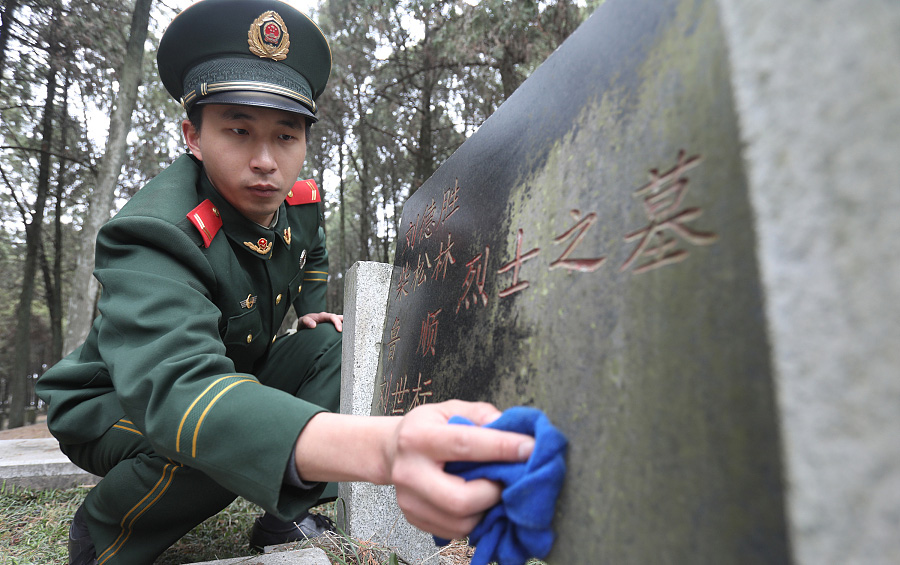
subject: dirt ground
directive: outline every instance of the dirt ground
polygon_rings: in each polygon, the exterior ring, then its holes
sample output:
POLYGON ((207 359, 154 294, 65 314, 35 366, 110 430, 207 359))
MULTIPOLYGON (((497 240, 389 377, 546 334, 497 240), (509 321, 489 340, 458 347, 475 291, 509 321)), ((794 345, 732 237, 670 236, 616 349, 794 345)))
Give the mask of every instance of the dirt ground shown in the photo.
POLYGON ((52 437, 46 426, 46 415, 39 415, 35 424, 7 430, 0 430, 0 440, 21 439, 50 438, 52 437))

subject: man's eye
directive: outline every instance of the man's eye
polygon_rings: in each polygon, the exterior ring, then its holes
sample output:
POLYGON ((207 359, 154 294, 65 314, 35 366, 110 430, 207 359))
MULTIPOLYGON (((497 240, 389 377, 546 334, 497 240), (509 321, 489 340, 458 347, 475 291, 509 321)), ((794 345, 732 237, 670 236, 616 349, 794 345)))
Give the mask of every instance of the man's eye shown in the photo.
POLYGON ((248 134, 247 130, 240 128, 231 128, 233 132, 239 135, 246 135, 248 134))
POLYGON ((291 141, 297 138, 294 136, 287 134, 283 134, 279 136, 279 140, 280 139, 284 141, 291 141))

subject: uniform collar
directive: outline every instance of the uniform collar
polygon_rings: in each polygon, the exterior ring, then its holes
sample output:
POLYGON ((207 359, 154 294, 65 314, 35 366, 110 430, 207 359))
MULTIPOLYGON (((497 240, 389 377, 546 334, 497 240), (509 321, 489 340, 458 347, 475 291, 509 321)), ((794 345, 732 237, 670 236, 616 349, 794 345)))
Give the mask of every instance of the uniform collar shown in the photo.
POLYGON ((237 243, 239 247, 254 256, 264 260, 271 259, 276 247, 281 246, 290 248, 291 234, 284 203, 281 204, 276 214, 277 218, 275 224, 270 228, 263 227, 245 217, 221 196, 203 171, 200 177, 198 192, 200 200, 209 199, 219 211, 224 231, 229 239, 237 243))

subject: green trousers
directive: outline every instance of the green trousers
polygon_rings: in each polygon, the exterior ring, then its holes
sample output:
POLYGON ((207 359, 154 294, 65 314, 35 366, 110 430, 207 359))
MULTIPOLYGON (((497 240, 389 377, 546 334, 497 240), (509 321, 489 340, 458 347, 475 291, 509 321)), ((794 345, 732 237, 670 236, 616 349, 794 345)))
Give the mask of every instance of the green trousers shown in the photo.
MULTIPOLYGON (((77 466, 104 478, 88 493, 83 505, 89 531, 96 550, 99 565, 130 564, 152 564, 156 557, 201 522, 222 510, 236 498, 236 494, 225 489, 202 472, 156 454, 150 443, 130 421, 122 419, 94 442, 75 445, 61 445, 61 449, 77 466)), ((263 385, 275 387, 334 412, 339 411, 341 347, 341 336, 330 323, 276 339, 264 366, 255 375, 263 385)), ((305 491, 300 495, 308 498, 308 508, 337 496, 336 484, 328 483, 305 491)))

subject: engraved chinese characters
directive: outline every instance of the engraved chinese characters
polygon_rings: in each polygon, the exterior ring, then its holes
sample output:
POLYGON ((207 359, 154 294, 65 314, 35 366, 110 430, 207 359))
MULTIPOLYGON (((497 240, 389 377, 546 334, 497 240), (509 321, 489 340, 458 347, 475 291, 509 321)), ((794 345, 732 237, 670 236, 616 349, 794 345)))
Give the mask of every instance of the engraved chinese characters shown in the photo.
MULTIPOLYGON (((638 274, 686 259, 690 252, 678 246, 678 239, 690 245, 710 245, 718 239, 714 233, 693 231, 686 223, 703 214, 699 207, 683 208, 689 180, 685 173, 702 161, 699 155, 688 158, 680 150, 675 166, 661 175, 656 168, 649 171, 650 182, 632 193, 641 198, 650 225, 619 238, 626 243, 639 241, 619 270, 638 274)), ((439 239, 437 252, 427 242, 460 207, 460 188, 457 178, 453 187, 443 191, 443 204, 438 212, 435 198, 410 222, 399 255, 405 257, 392 297, 398 303, 430 279, 441 285, 446 279, 447 267, 458 263, 451 252, 454 246, 452 233, 448 232, 446 240, 439 239), (415 257, 415 268, 411 268, 410 257, 415 257)), ((465 273, 453 313, 458 314, 463 304, 468 311, 469 305, 487 307, 491 299, 504 299, 529 288, 530 282, 519 277, 525 262, 540 256, 544 249, 538 247, 522 252, 525 229, 519 228, 516 233, 514 250, 509 260, 497 266, 490 262, 490 245, 465 262, 465 273)), ((605 256, 586 258, 573 255, 599 217, 596 212, 583 213, 573 208, 570 227, 552 239, 553 245, 568 244, 556 251, 550 265, 539 265, 534 268, 559 269, 588 273, 595 271, 607 260, 605 256)), ((424 388, 420 372, 415 386, 409 386, 408 375, 382 381, 378 409, 384 414, 401 414, 431 399, 432 393, 424 388)), ((444 307, 427 312, 422 321, 415 352, 424 356, 435 356, 440 314, 444 313, 444 307)), ((401 338, 399 317, 395 317, 387 345, 387 367, 392 368, 397 345, 401 338)), ((424 381, 426 388, 432 381, 428 379, 424 381)))
POLYGON ((569 472, 555 524, 560 537, 548 561, 628 563, 680 562, 786 563, 788 555, 783 512, 779 442, 752 227, 723 43, 713 0, 609 0, 408 200, 403 212, 380 357, 374 413, 403 414, 419 405, 455 398, 492 401, 502 408, 518 404, 540 407, 570 439, 569 472))

